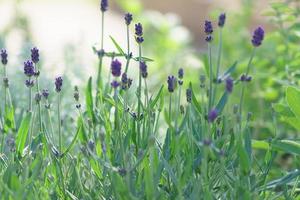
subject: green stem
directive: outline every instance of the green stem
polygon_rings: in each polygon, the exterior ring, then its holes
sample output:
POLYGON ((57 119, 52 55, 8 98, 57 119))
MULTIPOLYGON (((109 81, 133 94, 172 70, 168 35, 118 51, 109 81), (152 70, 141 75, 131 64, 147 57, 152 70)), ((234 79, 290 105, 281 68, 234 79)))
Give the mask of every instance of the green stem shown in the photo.
MULTIPOLYGON (((141 113, 141 90, 142 82, 141 71, 139 67, 139 78, 138 93, 138 111, 137 120, 138 118, 137 123, 138 121, 137 126, 137 128, 138 138, 142 137, 140 135, 140 121, 139 121, 141 113)), ((141 58, 142 51, 141 48, 141 44, 139 44, 139 64, 140 66, 141 58)))
MULTIPOLYGON (((4 84, 4 91, 5 89, 4 96, 4 111, 5 113, 5 108, 7 104, 7 88, 4 84)), ((7 77, 6 64, 5 66, 4 64, 4 78, 8 78, 7 77)))
POLYGON ((58 119, 58 127, 59 143, 59 150, 61 154, 62 150, 62 142, 61 127, 61 117, 60 110, 61 96, 59 92, 58 94, 58 98, 57 109, 58 113, 57 111, 58 115, 57 114, 58 119))
MULTIPOLYGON (((240 122, 239 127, 241 132, 242 122, 242 111, 244 98, 245 88, 245 84, 244 82, 240 82, 242 83, 241 95, 240 98, 239 113, 240 122)), ((251 66, 253 58, 254 58, 256 50, 256 48, 254 48, 251 55, 247 66, 246 73, 246 77, 247 77, 250 71, 251 66)))
POLYGON ((129 25, 127 25, 127 60, 126 65, 125 72, 127 75, 130 59, 131 59, 130 56, 130 47, 129 32, 129 25))
MULTIPOLYGON (((98 106, 99 102, 99 98, 98 98, 100 87, 101 89, 102 84, 101 79, 102 72, 103 56, 105 56, 101 54, 99 58, 98 72, 97 79, 97 89, 96 102, 96 106, 98 106)), ((101 51, 103 50, 104 44, 104 12, 102 12, 101 21, 101 51)))
MULTIPOLYGON (((38 102, 38 106, 39 122, 39 130, 41 133, 43 128, 42 125, 42 119, 41 108, 41 104, 39 100, 38 102)), ((40 94, 39 81, 39 79, 37 75, 36 78, 36 90, 37 94, 40 94)), ((39 70, 38 71, 38 67, 35 63, 35 71, 38 72, 39 70)))
MULTIPOLYGON (((33 87, 29 86, 29 112, 33 111, 32 110, 32 88, 33 87)), ((29 81, 31 81, 31 78, 29 78, 29 81)))
POLYGON ((171 120, 172 112, 171 114, 172 110, 172 93, 170 93, 169 102, 169 117, 170 125, 172 124, 172 120, 171 122, 172 118, 171 120))
POLYGON ((180 106, 181 96, 181 90, 182 88, 180 84, 179 88, 178 97, 178 102, 176 110, 175 125, 175 130, 177 134, 178 123, 179 113, 180 106))
POLYGON ((212 106, 212 102, 213 86, 212 87, 213 80, 213 76, 212 61, 212 52, 210 43, 208 43, 208 47, 209 61, 209 102, 208 111, 210 111, 212 106))
MULTIPOLYGON (((220 69, 221 65, 222 51, 222 27, 219 32, 219 42, 218 53, 217 64, 216 79, 220 78, 219 77, 220 69)), ((214 104, 217 92, 218 84, 215 85, 215 91, 214 89, 212 104, 214 104)))

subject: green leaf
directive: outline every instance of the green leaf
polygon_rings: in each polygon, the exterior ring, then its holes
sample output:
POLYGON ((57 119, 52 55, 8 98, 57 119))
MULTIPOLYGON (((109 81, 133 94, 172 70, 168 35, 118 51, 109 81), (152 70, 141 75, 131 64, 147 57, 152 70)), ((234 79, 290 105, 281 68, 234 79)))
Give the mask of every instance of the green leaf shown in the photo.
POLYGON ((201 113, 201 109, 202 111, 200 103, 198 102, 196 97, 194 93, 193 86, 192 88, 192 84, 190 81, 189 86, 190 90, 191 88, 192 94, 192 104, 195 108, 200 115, 201 113))
POLYGON ((293 87, 288 87, 286 90, 286 99, 289 106, 291 110, 297 117, 298 118, 300 118, 300 91, 297 89, 293 87))
POLYGON ((161 96, 163 95, 163 91, 164 85, 162 85, 158 93, 154 99, 153 102, 151 99, 150 106, 152 110, 156 104, 161 96))
POLYGON ((269 150, 270 148, 269 143, 265 141, 258 140, 254 140, 253 138, 252 143, 252 148, 256 149, 269 150))
POLYGON ((217 109, 219 113, 223 113, 222 112, 228 100, 228 93, 226 92, 225 91, 218 103, 216 107, 216 109, 217 109))
MULTIPOLYGON (((154 60, 150 58, 145 57, 141 57, 141 61, 149 62, 153 62, 154 60)), ((140 60, 139 57, 135 57, 134 59, 135 61, 139 61, 140 60)))
POLYGON ((223 77, 224 77, 228 76, 236 70, 236 67, 238 62, 236 60, 235 63, 226 70, 222 76, 223 77))
POLYGON ((118 52, 124 56, 126 56, 126 55, 122 49, 115 40, 112 36, 109 36, 116 48, 117 48, 118 52))
POLYGON ((71 149, 74 145, 76 141, 78 136, 81 131, 83 125, 81 125, 78 129, 72 141, 68 147, 65 151, 61 156, 62 157, 64 157, 71 149))
POLYGON ((14 108, 11 104, 11 106, 6 106, 5 109, 5 114, 4 118, 5 122, 4 129, 6 133, 9 129, 15 129, 15 125, 14 112, 14 108))
POLYGON ((249 158, 245 149, 242 145, 241 142, 239 142, 237 147, 238 153, 239 162, 241 167, 241 169, 244 174, 248 174, 250 171, 250 162, 249 158))
POLYGON ((281 151, 291 153, 300 155, 300 143, 290 140, 280 140, 276 141, 273 141, 272 144, 272 148, 274 148, 281 151))
POLYGON ((92 77, 90 77, 88 81, 88 84, 86 90, 86 104, 88 116, 92 119, 93 123, 95 123, 96 119, 95 121, 94 107, 93 103, 92 88, 92 77))
POLYGON ((25 146, 29 130, 32 114, 30 111, 23 119, 21 123, 20 127, 18 131, 16 140, 17 152, 20 154, 22 154, 23 151, 25 146))

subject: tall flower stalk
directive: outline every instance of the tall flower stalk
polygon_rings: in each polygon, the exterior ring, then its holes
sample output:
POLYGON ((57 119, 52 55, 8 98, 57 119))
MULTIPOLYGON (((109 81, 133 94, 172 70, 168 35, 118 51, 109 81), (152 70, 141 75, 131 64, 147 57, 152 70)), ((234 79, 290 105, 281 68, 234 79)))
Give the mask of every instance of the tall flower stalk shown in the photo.
POLYGON ((102 76, 102 72, 103 58, 105 54, 104 51, 104 15, 106 10, 107 12, 108 4, 108 0, 101 0, 100 4, 101 16, 101 39, 100 43, 101 47, 99 54, 98 52, 99 60, 98 68, 97 81, 97 90, 96 101, 96 105, 100 104, 99 103, 99 99, 98 96, 102 86, 102 82, 101 78, 102 76))
MULTIPOLYGON (((40 72, 38 68, 39 56, 39 50, 35 47, 31 49, 31 59, 34 64, 35 72, 34 74, 36 83, 36 90, 37 96, 41 96, 40 92, 39 83, 39 78, 40 72)), ((39 131, 42 132, 42 122, 41 105, 41 101, 37 99, 38 108, 39 124, 39 131)))
POLYGON ((251 68, 252 62, 256 52, 256 48, 260 46, 261 45, 264 38, 264 32, 263 28, 259 27, 254 31, 253 36, 253 37, 251 41, 254 48, 253 48, 248 64, 246 69, 246 73, 241 76, 242 87, 241 89, 240 102, 239 109, 240 127, 240 131, 242 127, 242 111, 244 98, 245 86, 245 82, 247 82, 251 81, 251 76, 250 78, 249 73, 251 68))
MULTIPOLYGON (((137 23, 139 24, 135 24, 135 37, 137 44, 138 42, 139 52, 139 65, 141 65, 142 59, 142 44, 144 40, 143 35, 143 28, 141 24, 142 23, 137 23)), ((138 121, 137 128, 138 138, 140 138, 140 126, 141 108, 141 97, 142 79, 142 72, 140 67, 139 72, 139 76, 138 93, 138 117, 137 115, 138 121)))
POLYGON ((208 50, 209 68, 209 95, 208 110, 210 110, 212 106, 213 100, 212 95, 213 97, 213 73, 212 58, 212 54, 211 43, 213 39, 212 32, 213 34, 213 29, 212 22, 210 21, 205 21, 204 27, 204 31, 206 34, 207 35, 205 39, 208 44, 208 50))
POLYGON ((127 35, 126 33, 127 37, 127 49, 126 62, 125 73, 129 72, 128 71, 128 69, 131 57, 132 57, 130 50, 130 43, 129 34, 130 36, 129 29, 130 25, 133 19, 132 16, 132 14, 128 13, 126 13, 124 18, 125 20, 127 35))
POLYGON ((55 80, 55 89, 58 95, 57 96, 58 100, 57 98, 57 112, 58 128, 59 144, 59 152, 62 153, 62 141, 61 124, 61 111, 60 107, 61 103, 61 90, 63 82, 63 81, 62 77, 57 77, 55 80))

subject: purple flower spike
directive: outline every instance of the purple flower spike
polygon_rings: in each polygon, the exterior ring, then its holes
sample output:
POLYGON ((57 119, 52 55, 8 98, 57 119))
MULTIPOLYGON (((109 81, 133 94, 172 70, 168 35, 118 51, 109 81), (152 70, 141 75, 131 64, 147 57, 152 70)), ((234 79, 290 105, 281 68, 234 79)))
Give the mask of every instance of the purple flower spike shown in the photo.
POLYGON ((59 92, 57 93, 61 92, 61 88, 62 88, 63 81, 62 77, 58 76, 60 77, 55 78, 55 88, 56 92, 59 92))
POLYGON ((39 62, 39 50, 35 47, 31 49, 31 60, 34 62, 32 63, 36 63, 35 64, 39 62))
POLYGON ((111 71, 113 76, 115 77, 119 77, 121 74, 121 66, 122 64, 116 59, 112 61, 111 66, 111 71))
POLYGON ((226 15, 227 14, 224 13, 220 14, 218 24, 218 26, 222 28, 223 27, 224 27, 226 19, 226 15))
POLYGON ((184 71, 181 67, 178 71, 178 77, 179 79, 183 79, 184 73, 184 71))
POLYGON ((211 21, 207 21, 206 19, 204 27, 204 32, 208 35, 212 34, 213 33, 213 29, 212 22, 211 21))
POLYGON ((173 90, 175 90, 177 85, 177 81, 176 77, 172 75, 173 76, 168 76, 168 81, 167 79, 168 87, 168 91, 171 93, 175 91, 173 90))
POLYGON ((123 73, 122 75, 121 82, 121 86, 123 90, 126 90, 130 88, 132 83, 132 79, 128 78, 126 73, 123 73))
POLYGON ((49 95, 49 93, 48 89, 44 89, 42 92, 43 97, 46 99, 48 99, 49 95))
POLYGON ((147 66, 145 62, 143 61, 141 62, 140 63, 140 72, 143 78, 147 78, 148 74, 147 70, 147 66))
POLYGON ((6 65, 8 61, 7 57, 8 59, 8 56, 7 51, 5 49, 1 49, 1 54, 0 52, 1 56, 1 61, 3 65, 6 65))
POLYGON ((126 25, 128 25, 128 27, 131 23, 133 19, 132 14, 130 13, 126 13, 124 18, 125 20, 126 25))
POLYGON ((207 35, 209 36, 206 36, 205 40, 208 42, 210 42, 214 39, 213 38, 211 35, 207 35))
POLYGON ((228 77, 225 82, 226 91, 229 93, 231 93, 232 92, 234 83, 232 78, 230 77, 228 77))
POLYGON ((213 123, 218 116, 218 113, 217 108, 216 110, 215 108, 211 110, 208 114, 208 121, 211 123, 213 123))
POLYGON ((101 0, 100 7, 101 7, 101 11, 103 12, 107 11, 108 5, 108 0, 101 0))
POLYGON ((25 85, 29 88, 34 86, 34 80, 26 80, 25 83, 25 85))
POLYGON ((189 87, 186 91, 186 98, 188 103, 191 103, 192 99, 192 91, 189 87))
POLYGON ((138 36, 142 36, 143 34, 143 28, 141 23, 137 23, 139 24, 135 24, 135 35, 138 36))
POLYGON ((252 40, 251 40, 254 47, 257 47, 261 45, 264 38, 264 31, 262 27, 258 27, 258 28, 254 30, 256 31, 254 31, 252 40))
POLYGON ((114 80, 111 82, 111 86, 116 89, 120 84, 118 81, 114 80))
POLYGON ((35 72, 34 70, 34 66, 32 61, 28 60, 29 61, 24 62, 24 74, 29 77, 30 77, 34 76, 35 72))

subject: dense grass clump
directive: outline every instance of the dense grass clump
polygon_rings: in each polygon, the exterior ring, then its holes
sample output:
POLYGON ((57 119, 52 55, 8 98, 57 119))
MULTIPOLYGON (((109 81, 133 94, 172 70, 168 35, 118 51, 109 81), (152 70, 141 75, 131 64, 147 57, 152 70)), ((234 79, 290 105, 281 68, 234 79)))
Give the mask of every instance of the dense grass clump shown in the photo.
MULTIPOLYGON (((127 50, 123 50, 111 36, 117 52, 109 52, 104 49, 104 40, 105 14, 108 9, 108 2, 102 0, 100 6, 102 17, 102 29, 100 49, 94 48, 94 52, 99 57, 98 73, 88 80, 84 92, 80 90, 81 86, 74 86, 73 97, 64 96, 64 91, 71 89, 64 87, 64 77, 58 75, 48 88, 41 88, 41 66, 39 51, 36 47, 31 49, 31 59, 24 62, 24 71, 25 83, 16 83, 7 76, 9 54, 5 49, 1 50, 3 88, 1 96, 0 125, 1 130, 0 141, 0 199, 206 199, 296 199, 298 194, 298 178, 300 174, 299 170, 286 171, 273 166, 278 152, 284 152, 288 155, 300 153, 300 145, 293 141, 280 139, 275 135, 267 140, 256 140, 252 138, 252 113, 243 108, 248 86, 252 84, 252 72, 253 60, 264 42, 265 32, 262 27, 256 28, 248 42, 252 49, 249 53, 249 61, 244 73, 237 75, 238 62, 231 58, 233 64, 227 70, 222 64, 222 36, 227 23, 225 13, 221 13, 216 23, 208 20, 203 23, 203 30, 206 35, 204 39, 208 44, 206 74, 201 74, 199 82, 191 83, 184 75, 190 68, 182 66, 175 70, 173 75, 169 75, 160 89, 152 93, 148 85, 149 74, 148 70, 155 61, 143 55, 143 45, 147 37, 140 22, 135 24, 135 44, 138 48, 138 55, 133 55, 130 48, 129 31, 132 27, 133 15, 129 13, 124 16, 126 30, 127 50), (15 107, 10 88, 17 84, 24 85, 23 95, 27 95, 26 107, 15 107), (64 98, 73 98, 74 109, 77 113, 72 124, 67 126, 62 114, 64 110, 64 98), (104 59, 111 59, 109 77, 103 71, 104 59), (129 73, 129 68, 134 66, 135 61, 138 67, 138 78, 133 80, 134 75, 129 73), (237 95, 238 102, 232 100, 232 95, 237 95), (215 32, 217 32, 218 41, 215 45, 215 32), (212 47, 217 46, 216 54, 212 47)), ((300 113, 294 98, 300 98, 300 92, 291 86, 287 91, 288 106, 278 105, 277 109, 296 116, 300 113)))

